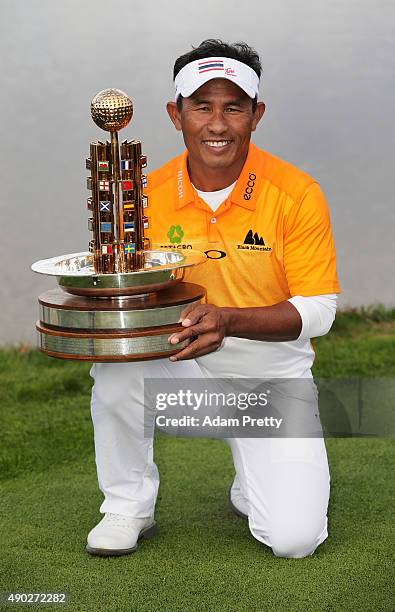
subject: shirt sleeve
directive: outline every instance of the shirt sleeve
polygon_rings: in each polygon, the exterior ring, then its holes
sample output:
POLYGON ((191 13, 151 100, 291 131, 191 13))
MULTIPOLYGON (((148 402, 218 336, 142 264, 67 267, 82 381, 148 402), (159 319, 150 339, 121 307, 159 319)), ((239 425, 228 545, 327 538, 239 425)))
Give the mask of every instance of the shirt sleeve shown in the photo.
POLYGON ((335 318, 336 313, 338 296, 335 294, 325 294, 327 295, 307 296, 296 296, 292 297, 288 300, 298 311, 302 320, 302 327, 300 335, 298 339, 306 340, 312 338, 324 335, 329 332, 335 318))
POLYGON ((286 216, 284 226, 284 267, 291 296, 299 295, 310 296, 333 293, 340 293, 340 289, 337 276, 335 247, 331 227, 328 206, 323 193, 318 183, 313 182, 307 188, 299 200, 291 207, 286 216))

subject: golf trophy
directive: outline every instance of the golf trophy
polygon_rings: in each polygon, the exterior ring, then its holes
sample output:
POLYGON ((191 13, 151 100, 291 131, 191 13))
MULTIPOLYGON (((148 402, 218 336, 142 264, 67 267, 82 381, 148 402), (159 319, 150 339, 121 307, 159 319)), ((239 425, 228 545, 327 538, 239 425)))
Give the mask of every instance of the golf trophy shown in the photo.
POLYGON ((168 343, 168 336, 180 329, 179 317, 184 307, 191 304, 198 304, 205 299, 205 289, 199 285, 182 282, 185 268, 203 263, 206 255, 192 250, 182 254, 176 251, 152 250, 144 232, 149 226, 149 201, 142 189, 147 185, 147 178, 143 171, 148 161, 142 153, 141 142, 137 140, 118 142, 118 131, 127 126, 133 115, 133 102, 123 91, 108 88, 98 93, 91 102, 91 115, 96 125, 110 133, 110 140, 90 143, 90 156, 85 163, 90 175, 87 179, 88 196, 87 207, 89 212, 88 227, 92 232, 89 251, 59 256, 34 263, 31 269, 38 273, 56 277, 59 287, 48 291, 39 296, 40 320, 36 323, 39 350, 48 355, 56 358, 104 362, 128 361, 161 358, 178 352, 186 343, 181 343, 176 349, 168 343))

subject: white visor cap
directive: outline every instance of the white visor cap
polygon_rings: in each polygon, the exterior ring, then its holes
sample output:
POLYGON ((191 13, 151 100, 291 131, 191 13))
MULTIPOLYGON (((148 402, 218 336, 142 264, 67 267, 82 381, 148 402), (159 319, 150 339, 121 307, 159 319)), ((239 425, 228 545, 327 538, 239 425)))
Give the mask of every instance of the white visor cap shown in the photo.
POLYGON ((184 97, 188 97, 204 84, 209 81, 216 78, 224 78, 233 82, 241 88, 249 97, 253 99, 258 96, 259 88, 259 80, 258 76, 254 70, 245 64, 237 60, 224 57, 209 57, 191 62, 182 68, 175 78, 175 100, 181 95, 184 97))

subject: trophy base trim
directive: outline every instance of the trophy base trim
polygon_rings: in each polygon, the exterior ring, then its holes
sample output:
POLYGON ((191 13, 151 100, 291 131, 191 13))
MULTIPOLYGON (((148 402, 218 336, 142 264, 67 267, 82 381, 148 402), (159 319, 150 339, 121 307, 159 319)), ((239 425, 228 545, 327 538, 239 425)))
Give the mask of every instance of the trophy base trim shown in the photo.
POLYGON ((38 347, 40 351, 50 356, 65 359, 100 361, 123 361, 144 360, 165 357, 174 354, 187 345, 186 341, 176 347, 169 345, 168 340, 170 335, 182 329, 181 324, 162 326, 150 329, 131 330, 113 330, 105 332, 80 330, 67 331, 59 329, 50 328, 37 321, 36 328, 38 335, 38 347))
POLYGON ((38 347, 38 350, 47 356, 63 360, 69 360, 99 363, 109 363, 141 361, 150 361, 169 357, 177 353, 180 349, 175 350, 151 353, 147 353, 128 355, 122 355, 118 356, 110 355, 102 355, 98 356, 69 354, 54 352, 38 347))

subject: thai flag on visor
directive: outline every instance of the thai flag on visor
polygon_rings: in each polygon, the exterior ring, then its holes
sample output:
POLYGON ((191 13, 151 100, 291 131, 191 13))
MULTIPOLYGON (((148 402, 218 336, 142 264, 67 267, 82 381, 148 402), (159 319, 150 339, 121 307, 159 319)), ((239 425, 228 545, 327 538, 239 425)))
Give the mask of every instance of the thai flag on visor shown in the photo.
POLYGON ((199 74, 201 74, 208 71, 214 70, 218 70, 223 71, 224 69, 224 62, 221 60, 214 60, 206 61, 208 60, 200 62, 199 62, 198 66, 198 70, 199 74))

